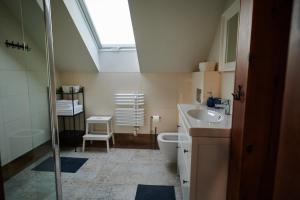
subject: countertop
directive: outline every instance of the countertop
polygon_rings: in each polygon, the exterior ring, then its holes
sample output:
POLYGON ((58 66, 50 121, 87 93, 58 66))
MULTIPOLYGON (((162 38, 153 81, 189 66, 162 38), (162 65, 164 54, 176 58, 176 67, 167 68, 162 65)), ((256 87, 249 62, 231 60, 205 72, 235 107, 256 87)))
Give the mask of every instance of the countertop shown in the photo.
POLYGON ((225 138, 229 138, 231 135, 231 131, 232 115, 225 115, 224 113, 224 109, 220 109, 210 108, 205 105, 199 104, 178 104, 178 109, 184 123, 187 128, 190 135, 190 136, 195 137, 212 137, 225 138), (218 112, 222 114, 224 118, 221 122, 214 122, 216 123, 202 121, 191 117, 187 114, 187 111, 192 109, 196 109, 211 110, 218 112))

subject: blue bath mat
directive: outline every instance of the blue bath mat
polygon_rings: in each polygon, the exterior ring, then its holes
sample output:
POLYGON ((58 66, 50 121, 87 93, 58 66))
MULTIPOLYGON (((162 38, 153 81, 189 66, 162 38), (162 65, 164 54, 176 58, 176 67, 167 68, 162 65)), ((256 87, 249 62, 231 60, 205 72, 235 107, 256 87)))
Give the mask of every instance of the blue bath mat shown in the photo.
MULTIPOLYGON (((61 172, 72 173, 76 173, 79 168, 88 160, 88 158, 84 158, 66 157, 61 157, 61 172)), ((53 157, 49 157, 34 168, 31 170, 40 171, 50 171, 48 172, 54 171, 54 162, 53 157)))
POLYGON ((168 186, 150 185, 143 185, 139 184, 137 188, 137 190, 135 200, 176 200, 175 197, 175 191, 174 186, 168 186))

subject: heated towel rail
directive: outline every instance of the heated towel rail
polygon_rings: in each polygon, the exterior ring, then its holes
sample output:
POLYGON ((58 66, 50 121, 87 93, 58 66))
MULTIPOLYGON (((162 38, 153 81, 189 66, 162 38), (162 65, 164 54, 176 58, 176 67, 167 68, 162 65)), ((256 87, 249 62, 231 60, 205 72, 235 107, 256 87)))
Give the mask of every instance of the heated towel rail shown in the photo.
POLYGON ((115 94, 115 102, 116 106, 115 113, 115 125, 120 126, 131 126, 135 127, 135 132, 139 127, 144 126, 144 94, 140 93, 117 93, 119 94, 115 94))

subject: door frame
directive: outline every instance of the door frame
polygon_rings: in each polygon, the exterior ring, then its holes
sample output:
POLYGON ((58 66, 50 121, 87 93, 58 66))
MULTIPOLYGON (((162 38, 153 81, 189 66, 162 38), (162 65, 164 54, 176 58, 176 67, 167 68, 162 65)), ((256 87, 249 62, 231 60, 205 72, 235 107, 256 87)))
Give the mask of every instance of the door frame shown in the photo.
POLYGON ((299 33, 300 23, 300 1, 294 1, 292 22, 291 27, 287 68, 286 75, 284 98, 282 113, 282 117, 280 139, 277 161, 276 170, 274 194, 274 200, 287 199, 293 200, 300 199, 299 183, 300 177, 299 168, 300 170, 300 146, 299 148, 300 140, 300 128, 299 124, 300 116, 300 108, 299 104, 300 96, 300 91, 299 89, 300 81, 299 77, 300 73, 300 37, 299 33))
POLYGON ((293 0, 241 0, 240 27, 238 43, 237 63, 235 79, 235 90, 238 90, 238 85, 242 86, 244 96, 239 100, 234 101, 233 108, 232 135, 228 184, 227 199, 232 200, 273 199, 273 194, 275 170, 280 131, 281 109, 283 102, 283 97, 288 49, 292 6, 293 0))

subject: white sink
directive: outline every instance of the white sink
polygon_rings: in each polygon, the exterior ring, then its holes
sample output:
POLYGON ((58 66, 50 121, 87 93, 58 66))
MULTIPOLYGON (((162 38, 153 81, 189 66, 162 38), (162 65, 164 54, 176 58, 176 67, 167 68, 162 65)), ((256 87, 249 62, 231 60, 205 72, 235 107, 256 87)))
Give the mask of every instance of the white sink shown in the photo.
POLYGON ((188 110, 187 113, 189 116, 195 119, 200 120, 205 122, 214 123, 221 122, 224 118, 225 117, 221 114, 217 112, 211 110, 197 109, 190 109, 192 110, 188 110))

